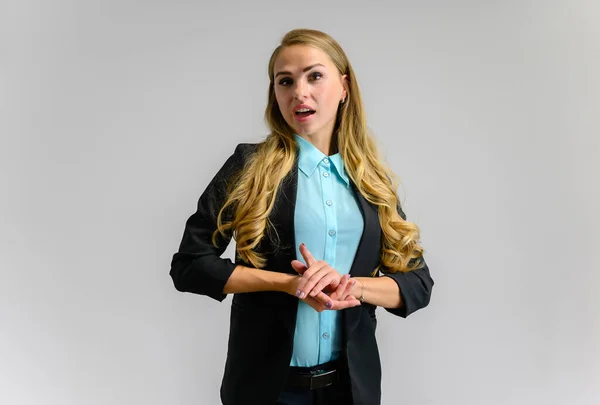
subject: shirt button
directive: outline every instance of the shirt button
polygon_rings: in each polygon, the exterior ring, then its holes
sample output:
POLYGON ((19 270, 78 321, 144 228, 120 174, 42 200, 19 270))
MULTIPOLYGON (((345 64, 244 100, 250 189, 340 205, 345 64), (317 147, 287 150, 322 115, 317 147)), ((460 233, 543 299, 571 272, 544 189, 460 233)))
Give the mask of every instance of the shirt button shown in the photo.
POLYGON ((324 332, 326 333, 323 333, 322 337, 325 339, 328 339, 330 336, 328 332, 324 332))
POLYGON ((328 172, 324 172, 323 175, 324 177, 328 177, 329 175, 329 173, 328 172))
POLYGON ((329 163, 329 159, 328 158, 324 158, 323 161, 323 163, 328 164, 329 163))
POLYGON ((329 230, 329 232, 328 232, 330 236, 334 236, 336 232, 334 231, 336 230, 329 230))
POLYGON ((332 205, 332 201, 331 200, 327 200, 326 203, 329 207, 330 206, 332 205))

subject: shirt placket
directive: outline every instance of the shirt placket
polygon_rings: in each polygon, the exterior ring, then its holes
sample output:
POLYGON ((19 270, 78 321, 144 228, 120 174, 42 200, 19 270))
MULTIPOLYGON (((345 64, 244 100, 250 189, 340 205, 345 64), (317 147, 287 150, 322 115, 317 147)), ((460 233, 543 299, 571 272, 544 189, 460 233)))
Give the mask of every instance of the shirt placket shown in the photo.
MULTIPOLYGON (((324 260, 332 267, 336 267, 336 253, 337 235, 338 229, 336 217, 336 208, 334 198, 334 181, 333 174, 331 170, 331 161, 327 158, 323 158, 318 166, 319 172, 321 179, 321 196, 325 214, 325 239, 324 260)), ((332 348, 332 328, 335 314, 331 311, 324 311, 320 313, 319 322, 320 343, 319 358, 319 363, 323 363, 330 360, 323 355, 326 353, 330 353, 332 348)))

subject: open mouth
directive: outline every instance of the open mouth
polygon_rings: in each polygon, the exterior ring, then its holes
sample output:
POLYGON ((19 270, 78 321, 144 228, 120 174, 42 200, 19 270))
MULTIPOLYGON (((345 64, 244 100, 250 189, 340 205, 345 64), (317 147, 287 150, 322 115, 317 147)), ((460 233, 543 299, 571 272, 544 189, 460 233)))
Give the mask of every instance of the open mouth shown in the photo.
POLYGON ((307 117, 315 113, 316 112, 315 110, 305 109, 301 109, 296 111, 295 112, 295 116, 298 117, 307 117))

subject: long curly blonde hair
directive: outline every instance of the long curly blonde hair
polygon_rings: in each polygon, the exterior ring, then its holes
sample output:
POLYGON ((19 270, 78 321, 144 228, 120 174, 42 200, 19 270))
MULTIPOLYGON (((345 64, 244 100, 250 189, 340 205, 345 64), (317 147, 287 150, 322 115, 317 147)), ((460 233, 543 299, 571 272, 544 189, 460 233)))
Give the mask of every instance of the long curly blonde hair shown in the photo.
POLYGON ((276 195, 282 181, 293 167, 298 151, 294 137, 295 131, 287 124, 279 109, 274 92, 274 64, 282 48, 294 45, 307 45, 320 49, 329 55, 341 75, 346 74, 348 78, 348 88, 346 100, 338 109, 332 140, 336 144, 349 176, 366 200, 377 206, 382 233, 381 260, 373 275, 383 266, 387 272, 406 272, 421 267, 422 247, 419 242, 420 232, 417 225, 402 218, 397 210, 400 206, 396 192, 398 179, 389 167, 380 162, 378 149, 368 130, 358 83, 351 65, 340 45, 326 33, 309 29, 295 29, 287 33, 272 54, 268 66, 269 79, 268 102, 265 112, 265 120, 271 132, 248 159, 243 170, 229 184, 226 201, 219 211, 217 222, 218 228, 212 236, 212 242, 216 246, 218 232, 224 236, 228 233, 235 238, 239 257, 256 268, 262 268, 267 264, 264 256, 254 250, 260 243, 268 226, 272 227, 269 216, 275 204, 276 195), (226 209, 233 214, 230 221, 222 221, 226 209))

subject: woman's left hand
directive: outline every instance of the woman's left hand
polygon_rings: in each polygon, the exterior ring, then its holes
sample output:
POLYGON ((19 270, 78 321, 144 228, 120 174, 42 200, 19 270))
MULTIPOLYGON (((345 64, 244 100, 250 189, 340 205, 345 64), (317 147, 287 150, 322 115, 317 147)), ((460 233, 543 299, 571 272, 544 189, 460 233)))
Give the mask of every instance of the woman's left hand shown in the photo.
POLYGON ((342 275, 323 260, 316 261, 306 246, 302 242, 299 249, 308 267, 298 260, 291 261, 292 266, 302 277, 299 283, 296 296, 301 299, 308 297, 318 297, 321 292, 330 293, 336 290, 342 279, 342 275))
POLYGON ((342 277, 342 281, 336 290, 329 296, 322 292, 318 293, 314 298, 310 296, 305 297, 303 301, 312 307, 318 312, 321 312, 327 309, 332 310, 341 310, 361 305, 361 302, 354 297, 350 292, 352 288, 355 284, 357 280, 350 280, 350 275, 347 274, 342 277))

